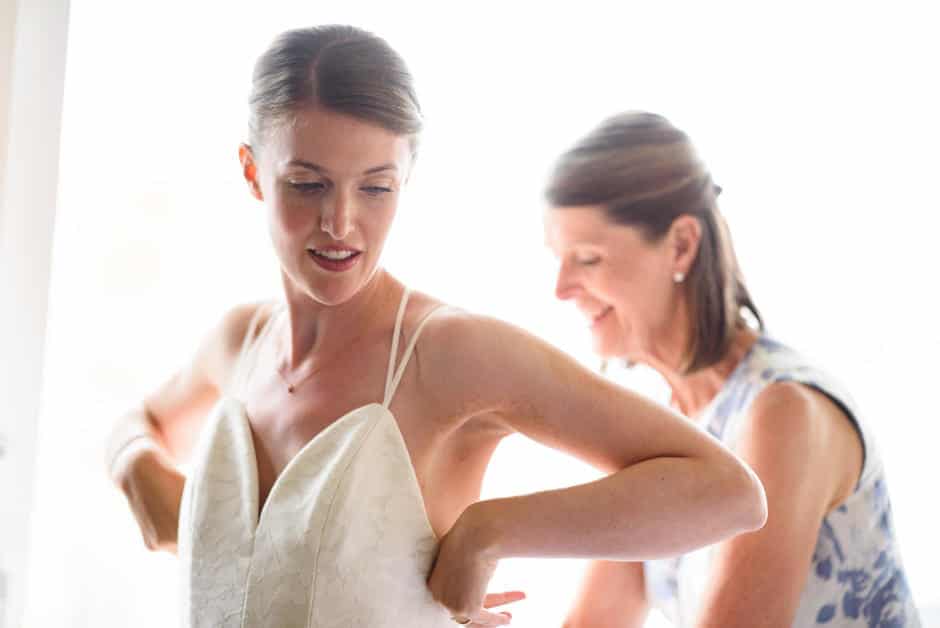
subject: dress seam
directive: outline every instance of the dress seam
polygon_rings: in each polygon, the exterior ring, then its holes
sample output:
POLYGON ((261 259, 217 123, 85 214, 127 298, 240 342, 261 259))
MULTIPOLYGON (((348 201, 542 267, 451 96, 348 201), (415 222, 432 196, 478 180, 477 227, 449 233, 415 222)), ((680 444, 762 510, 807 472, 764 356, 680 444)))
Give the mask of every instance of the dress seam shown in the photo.
POLYGON ((318 564, 323 545, 323 540, 336 500, 347 477, 349 468, 357 458, 362 448, 373 433, 380 420, 376 419, 362 437, 358 445, 343 469, 333 491, 318 538, 316 554, 313 565, 313 580, 311 584, 309 605, 307 615, 306 628, 311 628, 313 619, 312 615, 314 611, 319 574, 318 564))

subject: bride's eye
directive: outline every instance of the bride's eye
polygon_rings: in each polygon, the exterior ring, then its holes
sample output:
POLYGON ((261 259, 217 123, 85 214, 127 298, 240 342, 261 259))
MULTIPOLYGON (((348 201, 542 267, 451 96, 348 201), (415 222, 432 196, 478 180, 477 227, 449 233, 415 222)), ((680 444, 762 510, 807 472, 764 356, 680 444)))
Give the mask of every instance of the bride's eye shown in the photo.
POLYGON ((380 196, 384 194, 392 192, 391 188, 379 186, 367 186, 360 189, 365 192, 371 196, 380 196))
POLYGON ((321 182, 301 182, 289 181, 288 184, 293 190, 304 193, 312 193, 324 190, 327 187, 321 182))

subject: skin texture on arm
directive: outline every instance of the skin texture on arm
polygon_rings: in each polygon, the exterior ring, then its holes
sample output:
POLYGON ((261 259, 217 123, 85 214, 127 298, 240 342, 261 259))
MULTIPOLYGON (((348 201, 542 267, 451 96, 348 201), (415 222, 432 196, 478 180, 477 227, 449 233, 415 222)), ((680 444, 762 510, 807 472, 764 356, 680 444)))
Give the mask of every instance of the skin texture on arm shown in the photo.
POLYGON ((708 585, 700 606, 696 627, 772 627, 792 625, 809 570, 821 522, 825 515, 852 493, 862 467, 862 448, 855 429, 839 408, 822 394, 797 383, 772 384, 756 398, 736 452, 757 471, 765 487, 769 508, 767 524, 760 531, 736 537, 721 544, 711 565, 708 585))
POLYGON ((475 503, 466 509, 443 541, 438 560, 451 566, 446 574, 432 573, 431 590, 448 601, 449 608, 476 611, 484 591, 475 589, 500 558, 529 556, 637 560, 674 555, 762 526, 765 514, 764 494, 755 475, 714 439, 669 410, 598 377, 551 346, 518 329, 495 320, 457 313, 443 317, 422 338, 428 348, 425 388, 428 395, 464 408, 468 417, 500 423, 543 444, 569 453, 611 474, 599 480, 573 487, 475 503))
POLYGON ((175 373, 144 400, 142 405, 160 443, 174 460, 179 461, 185 458, 206 413, 218 399, 222 391, 226 389, 253 316, 258 312, 259 304, 249 304, 235 307, 228 311, 205 337, 189 363, 175 373))
POLYGON ((488 510, 486 520, 500 523, 496 552, 503 556, 557 556, 628 560, 667 556, 760 527, 764 518, 763 493, 754 474, 714 439, 672 411, 597 376, 555 348, 525 332, 497 320, 457 313, 450 315, 428 344, 437 345, 433 353, 447 360, 449 367, 426 369, 437 381, 428 386, 472 408, 471 416, 484 416, 543 444, 575 456, 611 474, 594 482, 560 490, 476 504, 473 508, 488 510), (514 530, 517 519, 527 524, 514 530))

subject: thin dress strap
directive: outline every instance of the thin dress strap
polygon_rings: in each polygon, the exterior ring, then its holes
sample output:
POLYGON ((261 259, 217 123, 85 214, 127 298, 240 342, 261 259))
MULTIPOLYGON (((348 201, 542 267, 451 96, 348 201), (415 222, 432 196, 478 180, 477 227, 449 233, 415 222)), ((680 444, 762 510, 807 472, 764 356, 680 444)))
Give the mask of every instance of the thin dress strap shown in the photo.
POLYGON ((395 374, 395 362, 398 350, 400 334, 405 311, 410 295, 410 289, 406 287, 402 296, 396 318, 388 364, 384 396, 383 406, 387 407, 390 399, 394 392, 392 384, 395 374))
POLYGON ((405 306, 407 302, 408 292, 406 291, 400 307, 394 334, 388 372, 385 395, 382 405, 387 409, 397 389, 422 331, 425 326, 436 313, 448 306, 445 305, 439 306, 430 312, 420 323, 413 334, 396 371, 394 359, 397 353, 398 345, 405 306))
POLYGON ((235 370, 228 392, 231 396, 239 397, 248 378, 255 365, 257 350, 264 338, 272 327, 275 316, 276 304, 269 307, 262 305, 258 307, 250 322, 237 359, 235 370), (267 310, 271 312, 260 334, 255 337, 259 322, 263 314, 267 310))

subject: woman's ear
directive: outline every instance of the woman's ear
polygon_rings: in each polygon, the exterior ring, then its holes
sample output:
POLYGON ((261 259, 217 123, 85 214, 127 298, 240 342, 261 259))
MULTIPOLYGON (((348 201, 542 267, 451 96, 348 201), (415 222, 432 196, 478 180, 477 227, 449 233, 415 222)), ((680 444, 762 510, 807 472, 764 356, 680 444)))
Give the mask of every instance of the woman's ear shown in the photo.
POLYGON ((673 221, 668 234, 673 265, 672 273, 687 276, 696 258, 699 248, 702 235, 702 225, 695 216, 688 214, 682 214, 673 221))
POLYGON ((239 147, 239 160, 241 164, 244 178, 249 187, 251 193, 257 200, 263 200, 263 197, 258 179, 257 165, 251 147, 243 142, 239 147))

